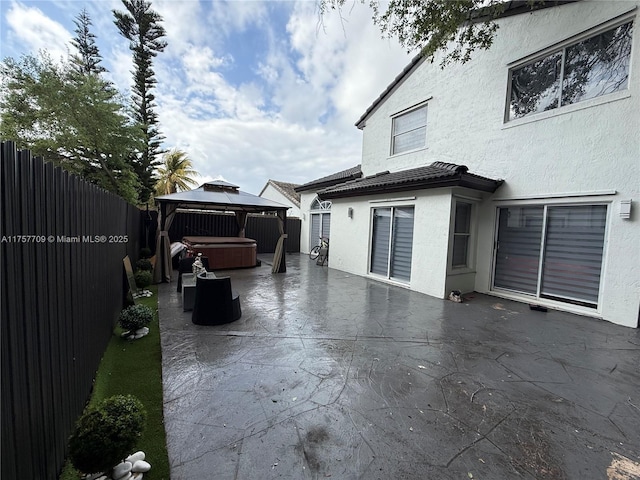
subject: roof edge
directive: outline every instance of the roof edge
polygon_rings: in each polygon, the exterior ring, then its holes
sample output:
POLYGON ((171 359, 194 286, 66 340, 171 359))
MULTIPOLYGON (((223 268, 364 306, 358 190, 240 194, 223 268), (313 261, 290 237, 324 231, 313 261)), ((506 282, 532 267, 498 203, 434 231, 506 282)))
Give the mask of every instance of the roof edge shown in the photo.
MULTIPOLYGON (((511 0, 500 14, 494 17, 489 15, 490 7, 486 7, 477 11, 477 15, 473 16, 469 23, 479 23, 508 17, 543 9, 555 7, 582 1, 583 0, 549 0, 532 4, 530 0, 511 0)), ((356 122, 355 125, 359 130, 365 128, 365 122, 369 116, 384 100, 395 88, 399 86, 426 57, 421 52, 412 58, 409 64, 403 69, 377 98, 366 110, 356 122)))

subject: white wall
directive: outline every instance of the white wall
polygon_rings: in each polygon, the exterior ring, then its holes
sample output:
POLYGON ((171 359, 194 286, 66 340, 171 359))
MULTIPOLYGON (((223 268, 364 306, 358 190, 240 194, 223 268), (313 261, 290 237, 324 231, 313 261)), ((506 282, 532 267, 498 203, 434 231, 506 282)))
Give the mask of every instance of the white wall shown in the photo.
POLYGON ((301 224, 300 239, 300 249, 301 253, 308 254, 310 249, 309 242, 310 244, 310 208, 311 204, 316 197, 317 196, 315 190, 310 192, 301 192, 300 211, 301 224))
POLYGON ((295 205, 291 200, 284 195, 278 190, 269 183, 264 190, 260 195, 260 197, 274 201, 290 207, 287 211, 287 217, 300 217, 300 208, 295 205))
MULTIPOLYGON (((508 81, 508 65, 629 11, 640 3, 636 1, 584 1, 502 19, 495 42, 489 51, 476 52, 471 62, 440 69, 438 59, 432 64, 426 61, 396 89, 368 118, 364 129, 362 169, 365 176, 386 170, 396 171, 441 161, 467 165, 472 173, 506 181, 492 198, 479 203, 476 260, 475 289, 481 292, 490 292, 496 207, 521 202, 607 202, 610 206, 600 308, 595 314, 615 323, 637 326, 640 303, 640 137, 640 25, 636 19, 628 90, 506 123, 504 118, 508 81), (427 148, 416 152, 390 156, 391 116, 396 113, 428 99, 427 148), (634 214, 628 221, 618 216, 620 201, 633 199, 634 214)), ((433 222, 428 239, 417 234, 414 240, 414 264, 430 268, 415 268, 411 289, 440 296, 455 283, 437 259, 448 256, 448 243, 438 235, 449 232, 449 226, 442 223, 445 213, 450 216, 452 207, 436 194, 431 211, 425 208, 420 221, 433 222)), ((349 245, 358 245, 358 254, 350 257, 346 246, 336 245, 345 215, 332 216, 331 266, 366 275, 366 262, 359 258, 362 246, 354 238, 368 238, 367 224, 353 218, 358 235, 349 235, 349 245)), ((358 199, 357 216, 365 209, 367 199, 358 199)), ((586 312, 562 303, 559 308, 586 312)), ((421 201, 425 193, 415 193, 421 201)), ((468 286, 470 276, 462 282, 468 286)))
POLYGON ((447 272, 447 256, 451 207, 451 189, 435 189, 401 193, 397 195, 357 197, 333 200, 331 223, 332 231, 329 260, 330 267, 360 275, 368 275, 370 251, 371 212, 376 207, 414 206, 414 228, 411 282, 406 286, 417 291, 442 298, 445 296, 445 284, 447 272), (348 207, 353 208, 353 218, 348 217, 348 207))

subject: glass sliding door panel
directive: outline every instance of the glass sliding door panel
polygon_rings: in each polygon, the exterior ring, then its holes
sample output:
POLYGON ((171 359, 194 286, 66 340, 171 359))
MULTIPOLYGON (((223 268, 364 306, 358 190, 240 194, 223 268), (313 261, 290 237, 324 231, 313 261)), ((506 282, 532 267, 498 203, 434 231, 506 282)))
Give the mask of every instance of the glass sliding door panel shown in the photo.
POLYGON ((524 207, 507 207, 499 209, 498 240, 495 268, 494 287, 507 289, 530 294, 537 294, 537 290, 544 210, 544 206, 528 206, 524 207))
POLYGON ((585 206, 568 206, 548 207, 544 258, 542 276, 541 295, 562 298, 597 305, 603 254, 607 210, 605 205, 587 205, 585 206))
POLYGON ((330 236, 330 222, 331 214, 329 213, 323 213, 322 216, 322 237, 325 238, 329 238, 330 236))
POLYGON ((409 281, 411 277, 412 245, 414 221, 414 207, 408 208, 395 208, 394 211, 393 225, 392 244, 391 277, 407 281, 409 281))
POLYGON ((372 237, 371 260, 371 272, 382 275, 388 276, 389 254, 389 243, 391 227, 391 208, 375 208, 373 212, 372 237))

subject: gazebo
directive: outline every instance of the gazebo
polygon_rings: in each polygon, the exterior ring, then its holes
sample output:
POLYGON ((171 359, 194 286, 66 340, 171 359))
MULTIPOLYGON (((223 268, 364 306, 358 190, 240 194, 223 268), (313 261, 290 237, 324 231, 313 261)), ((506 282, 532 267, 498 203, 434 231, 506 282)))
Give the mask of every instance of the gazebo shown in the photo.
POLYGON ((159 208, 158 231, 156 239, 156 260, 153 275, 154 282, 171 281, 171 264, 170 241, 168 232, 177 210, 234 212, 238 229, 238 237, 245 237, 245 227, 248 213, 256 213, 275 212, 279 220, 280 235, 276 247, 272 269, 273 273, 286 273, 285 249, 286 233, 286 214, 288 207, 282 204, 247 193, 240 191, 238 186, 222 181, 211 181, 202 185, 197 189, 156 197, 155 200, 159 208))

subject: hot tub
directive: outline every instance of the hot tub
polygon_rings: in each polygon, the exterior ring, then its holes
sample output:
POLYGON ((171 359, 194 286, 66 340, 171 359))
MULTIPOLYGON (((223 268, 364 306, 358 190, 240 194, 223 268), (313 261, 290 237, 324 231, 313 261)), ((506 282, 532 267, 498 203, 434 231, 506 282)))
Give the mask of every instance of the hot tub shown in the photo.
POLYGON ((257 263, 257 248, 256 241, 252 239, 240 237, 217 237, 195 236, 185 236, 181 241, 187 246, 187 250, 193 255, 201 254, 208 257, 209 264, 209 268, 213 270, 251 267, 255 267, 257 263))

